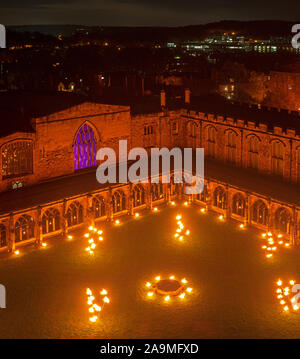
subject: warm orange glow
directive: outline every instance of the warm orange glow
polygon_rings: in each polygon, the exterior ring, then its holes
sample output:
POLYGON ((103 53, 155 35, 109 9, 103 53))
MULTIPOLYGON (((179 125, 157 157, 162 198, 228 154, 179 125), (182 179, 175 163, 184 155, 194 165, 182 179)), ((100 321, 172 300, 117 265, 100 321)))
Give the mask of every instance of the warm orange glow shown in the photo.
POLYGON ((147 293, 148 297, 152 297, 154 293, 153 292, 149 292, 147 293))
POLYGON ((108 297, 104 297, 103 300, 105 303, 109 303, 110 301, 108 297))
POLYGON ((107 290, 103 289, 100 293, 102 295, 107 295, 108 294, 107 290))
POLYGON ((169 301, 170 300, 170 296, 166 296, 164 299, 165 301, 169 301))
POLYGON ((117 220, 115 222, 116 225, 120 224, 120 222, 121 221, 117 220))
POLYGON ((99 312, 101 311, 101 307, 96 304, 93 305, 94 311, 95 309, 98 313, 99 312))
POLYGON ((175 276, 173 275, 169 277, 170 280, 174 280, 175 278, 175 276))
POLYGON ((17 249, 14 253, 15 255, 19 255, 20 253, 19 249, 18 251, 17 249))
POLYGON ((91 316, 89 320, 94 323, 95 322, 97 321, 98 317, 97 316, 93 316, 92 318, 91 316))

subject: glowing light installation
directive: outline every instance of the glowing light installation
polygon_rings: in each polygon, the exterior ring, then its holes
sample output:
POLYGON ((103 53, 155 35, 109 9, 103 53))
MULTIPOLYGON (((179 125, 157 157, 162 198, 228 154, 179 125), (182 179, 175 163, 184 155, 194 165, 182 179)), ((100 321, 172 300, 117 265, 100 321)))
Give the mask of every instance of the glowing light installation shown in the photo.
POLYGON ((183 241, 185 237, 190 235, 190 231, 189 229, 185 229, 185 227, 182 221, 182 215, 178 214, 176 217, 178 228, 176 229, 176 233, 174 234, 174 238, 180 240, 178 241, 183 241))
POLYGON ((265 253, 266 258, 272 258, 274 253, 275 252, 276 252, 279 247, 289 248, 290 247, 290 243, 287 239, 283 239, 283 235, 281 234, 275 236, 270 232, 267 233, 262 233, 262 237, 265 242, 266 243, 262 245, 262 249, 266 252, 265 253))
POLYGON ((102 301, 103 302, 102 307, 99 305, 95 303, 95 296, 90 288, 86 289, 87 300, 87 304, 89 307, 88 312, 93 315, 89 317, 90 322, 95 323, 99 318, 99 314, 102 310, 105 304, 106 304, 110 303, 110 299, 107 297, 108 291, 104 289, 103 290, 99 292, 99 296, 102 301))
POLYGON ((85 252, 86 251, 91 255, 95 254, 94 253, 94 251, 97 246, 97 245, 94 238, 97 237, 98 241, 103 241, 103 237, 101 236, 103 233, 103 231, 96 228, 92 226, 91 226, 87 229, 90 231, 86 233, 85 232, 84 237, 88 239, 88 247, 85 248, 85 252))
POLYGON ((299 307, 295 298, 295 293, 292 292, 292 288, 295 284, 295 280, 290 280, 288 285, 286 286, 284 285, 282 280, 280 278, 277 282, 277 288, 275 292, 275 293, 280 305, 282 306, 284 312, 290 312, 288 311, 298 312, 299 308, 299 307))
POLYGON ((160 275, 155 277, 154 282, 146 282, 145 286, 147 291, 147 298, 153 298, 156 294, 161 296, 164 298, 164 302, 170 302, 172 297, 179 297, 180 299, 184 299, 186 295, 192 293, 192 288, 187 286, 188 282, 185 278, 178 280, 175 277, 175 275, 170 275, 168 278, 162 279, 160 275))

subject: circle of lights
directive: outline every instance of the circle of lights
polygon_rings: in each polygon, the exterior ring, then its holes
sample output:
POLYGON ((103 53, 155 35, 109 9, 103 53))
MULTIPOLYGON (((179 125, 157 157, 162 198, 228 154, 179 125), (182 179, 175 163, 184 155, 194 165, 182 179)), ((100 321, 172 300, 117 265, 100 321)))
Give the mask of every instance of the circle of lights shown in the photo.
POLYGON ((177 280, 173 274, 167 278, 163 278, 159 275, 155 277, 154 282, 147 282, 145 285, 147 292, 147 297, 150 298, 154 297, 156 294, 163 297, 165 302, 169 302, 171 299, 171 297, 179 297, 180 299, 184 299, 186 295, 191 293, 193 289, 188 286, 188 281, 184 278, 177 280))

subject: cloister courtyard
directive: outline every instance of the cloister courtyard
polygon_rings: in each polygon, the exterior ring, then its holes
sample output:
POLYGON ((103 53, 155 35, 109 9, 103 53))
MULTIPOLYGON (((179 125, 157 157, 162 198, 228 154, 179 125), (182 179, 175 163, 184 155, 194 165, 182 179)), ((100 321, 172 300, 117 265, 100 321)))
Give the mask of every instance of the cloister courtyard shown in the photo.
POLYGON ((119 217, 120 224, 101 222, 97 224, 97 228, 103 230, 103 241, 98 242, 92 256, 86 249, 89 238, 84 237, 85 232, 73 234, 73 238, 49 240, 46 247, 32 250, 25 249, 17 256, 11 256, 0 260, 0 283, 6 286, 8 308, 0 310, 0 338, 243 338, 300 338, 300 312, 284 311, 275 294, 278 279, 285 281, 292 279, 300 283, 300 248, 282 248, 271 258, 266 258, 262 245, 261 232, 250 228, 241 229, 236 222, 218 219, 217 214, 201 212, 199 207, 193 206, 185 207, 179 202, 175 205, 152 211, 141 212, 139 217, 119 217), (157 276, 164 278, 186 279, 192 291, 183 298, 170 296, 170 300, 156 293, 149 297, 146 282, 153 282, 157 276), (104 305, 96 322, 91 322, 87 302, 87 287, 94 293, 99 293, 104 287, 108 292, 110 303, 104 305), (175 237, 178 213, 182 216, 183 227, 191 232, 181 240, 175 237))

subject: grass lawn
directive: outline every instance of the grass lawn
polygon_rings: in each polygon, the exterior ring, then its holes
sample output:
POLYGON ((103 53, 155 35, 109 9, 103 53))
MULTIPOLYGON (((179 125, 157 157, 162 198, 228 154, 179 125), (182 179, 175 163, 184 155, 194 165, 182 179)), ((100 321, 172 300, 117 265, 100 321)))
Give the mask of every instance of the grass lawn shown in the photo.
POLYGON ((266 259, 261 247, 262 242, 257 233, 251 230, 240 230, 234 222, 220 222, 215 215, 201 214, 198 207, 187 208, 179 206, 162 209, 157 213, 148 213, 117 226, 104 224, 97 226, 104 230, 104 241, 97 245, 94 256, 90 256, 85 250, 87 239, 80 236, 70 241, 57 241, 46 248, 32 251, 0 261, 0 283, 7 287, 7 309, 0 309, 0 338, 300 338, 300 314, 282 312, 274 293, 277 279, 295 279, 298 284, 300 280, 300 248, 283 249, 272 259, 266 259), (179 278, 186 277, 194 291, 183 300, 174 297, 167 303, 158 295, 148 299, 145 283, 153 280, 157 274, 168 277, 172 274, 179 278), (104 307, 97 323, 90 323, 85 291, 88 286, 95 292, 104 288, 108 290, 111 303, 104 307), (190 237, 181 243, 174 239, 177 213, 181 213, 183 224, 192 231, 190 237))

